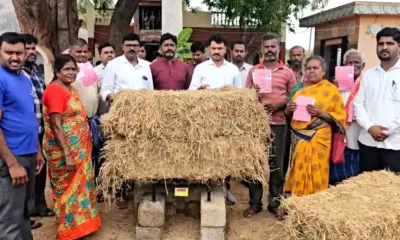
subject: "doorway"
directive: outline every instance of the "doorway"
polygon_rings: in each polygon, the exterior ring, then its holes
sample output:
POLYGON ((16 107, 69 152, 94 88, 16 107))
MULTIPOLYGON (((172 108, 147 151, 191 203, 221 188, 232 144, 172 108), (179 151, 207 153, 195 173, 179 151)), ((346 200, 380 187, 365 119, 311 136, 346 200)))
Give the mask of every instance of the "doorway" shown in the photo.
POLYGON ((331 81, 334 79, 336 66, 342 66, 343 64, 343 57, 345 53, 348 49, 348 37, 346 36, 344 37, 326 40, 321 41, 321 47, 320 54, 325 60, 327 64, 326 74, 326 78, 331 81))

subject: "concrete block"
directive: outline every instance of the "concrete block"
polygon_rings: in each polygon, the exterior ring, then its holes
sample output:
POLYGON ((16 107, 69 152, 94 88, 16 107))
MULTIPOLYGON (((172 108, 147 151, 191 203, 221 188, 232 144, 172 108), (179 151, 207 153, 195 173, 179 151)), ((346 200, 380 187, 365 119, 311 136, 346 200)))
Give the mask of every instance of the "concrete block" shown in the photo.
POLYGON ((177 215, 177 204, 175 203, 167 203, 166 208, 166 216, 169 217, 173 217, 177 215))
POLYGON ((201 240, 225 240, 225 227, 219 227, 215 228, 211 227, 201 227, 201 240))
POLYGON ((223 192, 211 192, 211 202, 207 201, 207 192, 203 192, 201 198, 201 227, 225 227, 226 223, 226 215, 225 196, 223 192))
POLYGON ((144 227, 160 227, 164 226, 165 222, 165 196, 160 194, 157 194, 155 203, 152 201, 152 197, 151 195, 147 195, 143 197, 138 209, 138 222, 139 226, 144 227))
POLYGON ((134 239, 141 240, 162 240, 164 231, 163 228, 158 228, 144 227, 136 226, 136 238, 134 239))
POLYGON ((195 218, 199 218, 200 216, 200 202, 186 202, 186 204, 185 215, 191 217, 195 218))

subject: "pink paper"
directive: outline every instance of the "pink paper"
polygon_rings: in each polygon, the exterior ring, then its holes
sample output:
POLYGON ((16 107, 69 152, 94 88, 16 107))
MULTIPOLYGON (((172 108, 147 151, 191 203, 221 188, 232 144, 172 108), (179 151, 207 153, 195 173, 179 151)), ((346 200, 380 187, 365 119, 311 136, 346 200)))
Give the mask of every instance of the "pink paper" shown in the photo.
POLYGON ((91 86, 92 85, 98 82, 98 78, 97 75, 94 70, 92 64, 91 66, 90 62, 83 63, 85 64, 80 65, 80 70, 82 74, 82 82, 85 87, 91 86))
POLYGON ((271 93, 272 91, 272 74, 271 70, 267 69, 255 69, 253 73, 253 77, 254 83, 260 87, 260 89, 259 93, 271 93))
POLYGON ((300 96, 295 99, 296 104, 296 110, 294 111, 293 118, 294 120, 307 122, 311 121, 311 116, 306 109, 307 105, 314 105, 315 103, 315 99, 310 97, 302 96, 300 96))
POLYGON ((354 85, 354 67, 352 66, 337 66, 335 69, 335 79, 338 83, 340 92, 341 91, 347 91, 352 89, 354 85))

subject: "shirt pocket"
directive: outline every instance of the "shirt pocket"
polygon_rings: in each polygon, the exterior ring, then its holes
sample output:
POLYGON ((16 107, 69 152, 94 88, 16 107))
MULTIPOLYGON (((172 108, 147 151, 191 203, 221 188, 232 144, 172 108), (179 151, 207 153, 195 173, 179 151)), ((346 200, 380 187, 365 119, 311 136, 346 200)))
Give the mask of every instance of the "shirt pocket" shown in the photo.
POLYGON ((391 85, 391 99, 395 101, 400 102, 400 80, 392 80, 391 85))

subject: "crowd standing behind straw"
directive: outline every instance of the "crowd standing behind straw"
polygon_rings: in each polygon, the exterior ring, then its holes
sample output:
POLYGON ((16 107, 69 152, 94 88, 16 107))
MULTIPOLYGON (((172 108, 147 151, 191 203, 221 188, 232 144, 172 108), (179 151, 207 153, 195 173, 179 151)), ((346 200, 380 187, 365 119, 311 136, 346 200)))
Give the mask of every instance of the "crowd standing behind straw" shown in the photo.
MULTIPOLYGON (((290 65, 286 66, 279 58, 280 40, 279 35, 268 33, 262 39, 262 58, 259 64, 252 66, 246 63, 247 47, 243 41, 235 41, 232 46, 232 63, 224 58, 228 47, 225 38, 220 35, 211 36, 207 42, 211 59, 205 60, 205 44, 198 42, 192 44, 193 63, 189 64, 177 59, 177 37, 168 33, 162 34, 160 42, 160 57, 151 63, 145 60, 146 52, 138 35, 129 32, 122 38, 120 47, 105 43, 99 46, 101 62, 93 68, 87 41, 77 38, 64 53, 55 57, 54 80, 46 87, 43 78, 36 65, 36 38, 30 34, 6 33, 0 36, 0 194, 0 239, 32 240, 31 229, 39 228, 42 224, 30 220, 29 216, 56 217, 57 239, 85 239, 100 228, 102 222, 95 203, 103 201, 102 192, 94 192, 101 166, 100 151, 107 136, 103 136, 99 119, 113 104, 115 94, 122 90, 187 90, 192 91, 230 87, 255 89, 260 103, 269 116, 264 122, 270 125, 274 136, 269 163, 272 171, 269 178, 268 210, 279 219, 283 219, 285 213, 280 206, 281 197, 310 195, 321 191, 350 177, 369 171, 386 169, 400 173, 400 63, 399 59, 400 41, 400 29, 387 27, 377 33, 376 53, 382 63, 362 74, 365 65, 363 53, 351 48, 344 56, 344 65, 354 67, 354 88, 343 91, 339 91, 340 79, 326 80, 326 61, 318 56, 312 56, 305 60, 305 49, 298 45, 289 50, 290 65), (47 169, 56 209, 48 209, 44 200, 44 189, 47 169), (122 47, 122 56, 115 56, 115 48, 122 47), (300 119, 300 111, 309 119, 300 119)), ((256 181, 243 182, 249 189, 249 208, 243 213, 245 217, 251 217, 262 211, 263 183, 256 181)), ((124 183, 116 192, 116 208, 127 208, 126 189, 129 183, 124 183)), ((230 192, 230 176, 225 176, 226 202, 234 206, 236 199, 230 192)))

